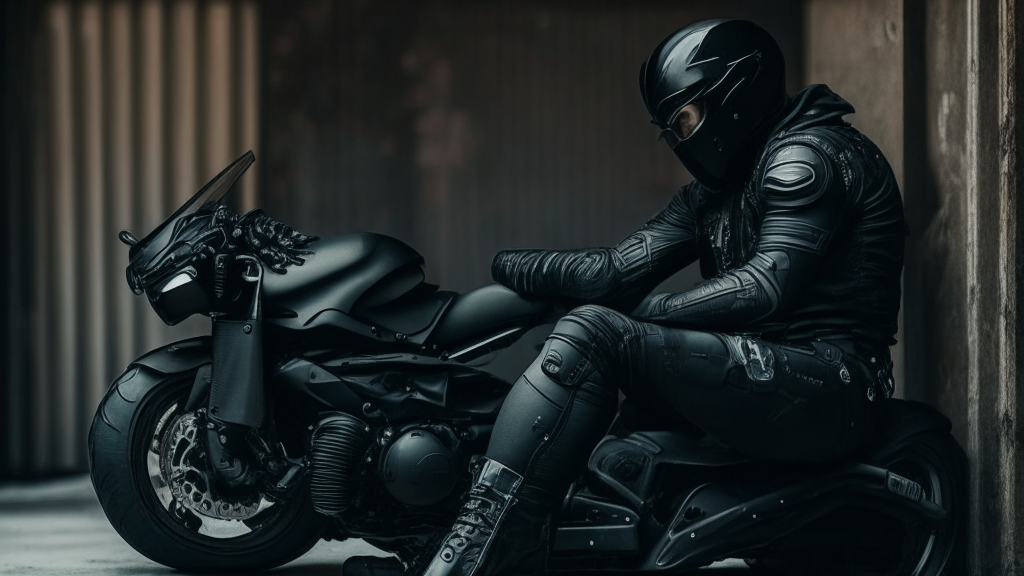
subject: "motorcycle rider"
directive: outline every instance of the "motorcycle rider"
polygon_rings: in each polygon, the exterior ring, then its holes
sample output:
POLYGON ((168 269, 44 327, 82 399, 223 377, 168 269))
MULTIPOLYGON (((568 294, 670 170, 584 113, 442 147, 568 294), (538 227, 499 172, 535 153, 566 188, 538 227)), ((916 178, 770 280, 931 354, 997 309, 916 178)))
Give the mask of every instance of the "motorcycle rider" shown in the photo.
POLYGON ((500 411, 486 455, 460 515, 425 569, 426 576, 543 573, 548 521, 615 416, 620 388, 639 414, 663 408, 734 449, 757 458, 809 462, 840 458, 862 447, 872 438, 881 403, 893 393, 889 346, 894 344, 906 229, 900 193, 888 163, 876 146, 842 119, 854 109, 824 85, 809 86, 790 98, 784 90, 784 64, 780 49, 768 33, 746 20, 718 20, 693 23, 662 40, 640 69, 641 95, 664 140, 696 180, 682 188, 662 211, 614 248, 500 251, 491 267, 495 280, 521 294, 570 302, 578 306, 556 324, 540 355, 515 384, 500 411), (690 291, 644 297, 664 279, 699 258, 705 282, 690 291))

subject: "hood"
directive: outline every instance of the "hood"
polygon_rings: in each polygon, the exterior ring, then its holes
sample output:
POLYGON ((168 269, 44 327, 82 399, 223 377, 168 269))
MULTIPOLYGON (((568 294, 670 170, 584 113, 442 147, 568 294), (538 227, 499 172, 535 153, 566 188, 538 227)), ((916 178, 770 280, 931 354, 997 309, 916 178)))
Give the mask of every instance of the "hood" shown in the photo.
POLYGON ((780 114, 781 120, 777 122, 770 133, 769 140, 784 132, 792 132, 818 126, 846 126, 850 124, 841 118, 855 112, 854 107, 836 94, 824 84, 816 84, 805 87, 790 98, 780 114))
POLYGON ((765 152, 769 144, 776 138, 786 134, 819 126, 850 126, 842 117, 854 113, 854 108, 825 85, 817 84, 805 87, 787 99, 779 112, 773 115, 773 121, 768 122, 760 129, 758 134, 748 142, 743 153, 745 165, 743 169, 748 178, 755 170, 758 160, 765 152))

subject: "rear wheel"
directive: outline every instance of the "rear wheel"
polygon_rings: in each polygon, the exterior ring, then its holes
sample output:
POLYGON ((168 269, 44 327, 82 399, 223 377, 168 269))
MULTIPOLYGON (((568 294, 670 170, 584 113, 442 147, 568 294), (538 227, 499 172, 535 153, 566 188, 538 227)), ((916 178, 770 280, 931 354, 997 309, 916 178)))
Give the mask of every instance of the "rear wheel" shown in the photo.
POLYGON ((90 465, 93 483, 102 506, 113 527, 133 548, 156 562, 181 570, 265 570, 288 562, 307 552, 320 538, 327 520, 312 509, 305 480, 286 499, 275 501, 255 488, 227 491, 213 486, 207 477, 201 417, 184 409, 195 372, 169 376, 156 375, 144 367, 134 367, 115 384, 102 402, 90 430, 90 465))
POLYGON ((924 492, 923 498, 941 506, 947 512, 947 521, 939 528, 903 520, 876 510, 844 508, 829 514, 779 542, 769 555, 747 562, 753 567, 767 573, 791 576, 830 574, 837 576, 955 576, 966 572, 966 527, 967 493, 966 458, 956 441, 947 433, 932 431, 915 435, 871 462, 920 484, 924 492))

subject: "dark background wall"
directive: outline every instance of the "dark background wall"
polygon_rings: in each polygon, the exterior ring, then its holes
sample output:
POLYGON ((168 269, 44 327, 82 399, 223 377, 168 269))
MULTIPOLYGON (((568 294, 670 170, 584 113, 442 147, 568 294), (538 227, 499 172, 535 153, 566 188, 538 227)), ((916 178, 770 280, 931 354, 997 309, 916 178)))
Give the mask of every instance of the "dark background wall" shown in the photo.
POLYGON ((15 303, 21 303, 31 288, 30 276, 26 274, 29 255, 22 248, 21 240, 30 231, 24 223, 30 210, 26 190, 29 186, 31 165, 29 126, 31 91, 25 80, 29 75, 30 43, 37 20, 37 10, 21 3, 7 2, 1 7, 0 40, 0 141, 0 221, 7 231, 0 236, 0 246, 6 278, 0 287, 0 362, 4 368, 0 373, 0 418, 4 423, 0 428, 0 478, 25 472, 12 463, 25 461, 29 447, 30 423, 22 415, 27 404, 29 390, 22 375, 25 356, 28 352, 25 342, 30 323, 28 314, 19 314, 15 303))
MULTIPOLYGON (((116 240, 117 231, 125 228, 143 236, 240 152, 257 147, 258 4, 253 0, 17 0, 2 3, 4 56, 3 139, 4 289, 0 378, 4 454, 0 477, 78 472, 86 467, 84 439, 97 405, 111 380, 134 358, 157 346, 209 330, 209 322, 197 317, 169 329, 150 310, 144 298, 135 298, 124 284, 125 246, 116 240)), ((234 194, 233 207, 254 206, 256 177, 249 176, 234 194)))
MULTIPOLYGON (((664 36, 687 23, 709 17, 744 17, 757 21, 780 41, 789 67, 790 91, 802 86, 802 3, 727 0, 715 2, 403 2, 315 1, 268 3, 263 6, 264 45, 261 201, 271 214, 319 236, 367 229, 401 237, 426 256, 428 278, 450 289, 468 290, 490 281, 490 258, 497 249, 515 247, 575 247, 613 245, 663 207, 676 190, 691 179, 652 127, 639 95, 637 80, 641 63, 664 36)), ((678 289, 691 286, 699 277, 693 269, 669 285, 678 289)))
POLYGON ((918 54, 916 66, 908 66, 908 118, 906 139, 908 187, 904 196, 912 233, 905 276, 908 395, 936 406, 953 419, 954 432, 970 458, 971 557, 975 574, 1024 574, 1024 434, 1021 368, 1024 364, 1024 329, 1019 312, 1024 294, 1024 229, 1021 223, 1022 110, 1024 5, 1010 0, 937 0, 905 1, 908 54, 918 54))

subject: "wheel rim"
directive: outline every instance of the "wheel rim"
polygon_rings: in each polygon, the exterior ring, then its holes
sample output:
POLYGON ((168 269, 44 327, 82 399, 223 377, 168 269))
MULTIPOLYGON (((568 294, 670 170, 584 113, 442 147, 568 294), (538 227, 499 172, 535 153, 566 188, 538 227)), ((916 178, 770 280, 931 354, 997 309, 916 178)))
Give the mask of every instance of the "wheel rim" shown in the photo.
MULTIPOLYGON (((921 498, 939 506, 944 507, 942 483, 938 472, 930 462, 914 459, 906 459, 894 463, 890 466, 890 470, 920 484, 924 492, 921 498)), ((914 547, 921 552, 909 575, 918 576, 924 574, 932 559, 932 554, 939 536, 938 529, 928 529, 928 535, 926 540, 914 547)))
POLYGON ((280 512, 281 508, 254 489, 237 491, 229 497, 218 496, 207 476, 199 416, 194 412, 183 412, 180 400, 173 403, 162 413, 152 431, 146 454, 146 469, 152 493, 174 528, 195 535, 221 540, 243 537, 253 534, 280 512))
MULTIPOLYGON (((882 572, 886 576, 922 576, 939 573, 936 569, 944 564, 955 535, 943 530, 919 523, 896 520, 899 527, 897 534, 901 539, 901 552, 890 567, 882 572), (944 555, 940 558, 934 557, 937 552, 944 555)), ((943 479, 937 463, 927 454, 912 452, 890 462, 885 467, 890 471, 918 483, 923 489, 922 499, 944 508, 949 513, 948 495, 944 493, 943 479)))

